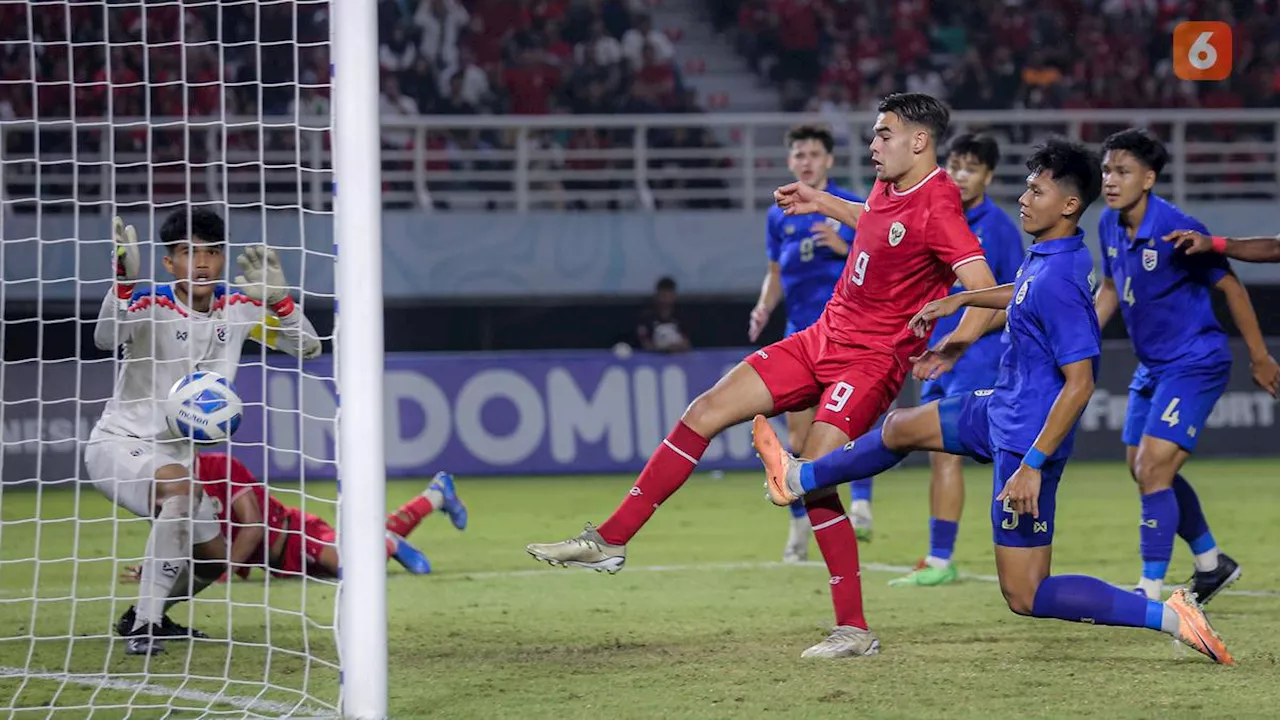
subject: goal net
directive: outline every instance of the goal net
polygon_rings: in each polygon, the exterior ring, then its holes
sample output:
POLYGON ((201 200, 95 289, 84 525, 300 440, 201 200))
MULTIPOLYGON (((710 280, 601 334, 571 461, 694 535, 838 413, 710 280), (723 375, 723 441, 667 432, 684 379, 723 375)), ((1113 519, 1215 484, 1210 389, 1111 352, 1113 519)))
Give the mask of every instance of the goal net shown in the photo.
MULTIPOLYGON (((232 373, 245 406, 243 422, 229 444, 187 450, 226 453, 243 463, 284 505, 321 517, 338 529, 335 245, 330 147, 330 2, 323 0, 0 0, 0 235, 3 239, 0 437, 0 704, 12 717, 228 717, 331 716, 340 713, 339 582, 279 567, 255 567, 246 580, 233 574, 167 611, 174 622, 206 632, 209 639, 164 642, 164 654, 131 656, 115 627, 140 594, 129 568, 145 562, 153 522, 109 501, 86 471, 86 448, 123 367, 171 342, 221 344, 236 337, 235 324, 217 313, 202 318, 194 295, 164 296, 173 269, 158 238, 161 223, 174 209, 209 208, 227 220, 224 283, 240 274, 235 259, 249 246, 265 244, 279 255, 295 306, 314 323, 324 354, 307 360, 275 350, 284 332, 264 310, 232 373), (133 308, 149 293, 154 327, 141 349, 98 349, 94 330, 105 297, 113 293, 112 220, 116 215, 137 229, 142 261, 133 308)), ((119 345, 122 323, 109 345, 119 345)))

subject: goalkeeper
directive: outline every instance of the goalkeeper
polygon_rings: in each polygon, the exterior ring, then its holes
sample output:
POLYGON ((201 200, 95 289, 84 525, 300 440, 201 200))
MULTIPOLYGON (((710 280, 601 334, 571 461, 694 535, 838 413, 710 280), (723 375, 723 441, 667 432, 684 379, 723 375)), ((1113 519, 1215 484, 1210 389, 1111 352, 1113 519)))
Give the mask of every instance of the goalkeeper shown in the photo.
POLYGON ((136 231, 117 217, 113 222, 115 282, 102 303, 94 331, 94 344, 101 350, 121 350, 114 393, 92 431, 84 453, 89 480, 112 501, 140 517, 153 518, 141 572, 137 604, 124 614, 132 617, 126 653, 138 656, 163 652, 162 637, 183 639, 202 634, 176 624, 165 615, 166 601, 187 599, 187 586, 197 593, 220 576, 228 551, 217 524, 213 504, 191 484, 192 442, 168 434, 163 405, 173 384, 193 370, 213 371, 233 380, 245 340, 266 323, 275 328, 272 346, 301 358, 316 358, 322 349, 313 327, 293 303, 279 259, 272 250, 259 246, 249 247, 236 259, 242 274, 236 278, 237 289, 228 289, 223 280, 227 234, 223 218, 209 209, 181 207, 169 214, 160 226, 159 239, 165 250, 161 263, 175 281, 138 290, 141 260, 136 231), (189 571, 191 554, 204 560, 196 572, 189 571))

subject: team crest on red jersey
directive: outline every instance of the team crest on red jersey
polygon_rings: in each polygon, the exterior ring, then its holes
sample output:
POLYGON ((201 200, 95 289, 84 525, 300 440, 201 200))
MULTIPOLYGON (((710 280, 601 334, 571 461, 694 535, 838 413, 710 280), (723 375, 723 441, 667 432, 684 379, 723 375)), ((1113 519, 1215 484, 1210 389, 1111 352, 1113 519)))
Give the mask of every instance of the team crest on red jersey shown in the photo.
POLYGON ((888 242, 891 248, 899 245, 905 237, 906 229, 903 223, 895 221, 890 227, 888 235, 888 242))

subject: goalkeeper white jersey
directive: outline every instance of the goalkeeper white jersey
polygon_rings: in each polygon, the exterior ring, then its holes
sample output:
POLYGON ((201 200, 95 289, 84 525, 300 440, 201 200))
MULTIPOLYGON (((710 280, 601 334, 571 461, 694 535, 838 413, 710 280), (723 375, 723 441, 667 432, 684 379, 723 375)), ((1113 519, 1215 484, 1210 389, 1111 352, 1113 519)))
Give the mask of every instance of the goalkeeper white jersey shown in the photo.
POLYGON ((94 430, 133 438, 169 438, 163 406, 171 387, 181 378, 195 371, 213 371, 234 381, 245 341, 251 337, 276 349, 309 358, 319 355, 321 346, 313 328, 298 308, 281 320, 248 295, 218 285, 209 313, 197 312, 179 300, 169 284, 159 284, 137 291, 126 301, 110 290, 102 303, 94 333, 95 345, 102 350, 123 349, 113 394, 94 430))

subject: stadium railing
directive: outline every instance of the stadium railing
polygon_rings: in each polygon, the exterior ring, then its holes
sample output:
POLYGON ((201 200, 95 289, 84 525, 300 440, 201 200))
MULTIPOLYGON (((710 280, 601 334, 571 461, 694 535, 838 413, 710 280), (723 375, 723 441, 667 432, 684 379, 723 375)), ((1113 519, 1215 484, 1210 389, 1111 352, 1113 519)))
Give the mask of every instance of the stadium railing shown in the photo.
MULTIPOLYGON (((875 114, 859 112, 832 116, 805 114, 711 114, 572 116, 430 116, 383 119, 383 201, 388 207, 516 210, 724 208, 759 210, 770 205, 772 189, 790 180, 782 139, 787 128, 802 121, 831 125, 840 143, 833 178, 854 188, 865 189, 873 178, 866 145, 875 114)), ((0 127, 0 194, 18 212, 39 200, 47 212, 92 200, 94 191, 123 205, 195 199, 229 202, 232 207, 299 205, 316 209, 328 206, 331 163, 327 138, 320 119, 267 118, 137 118, 136 127, 153 129, 148 153, 146 143, 104 140, 105 129, 129 133, 129 119, 75 119, 54 119, 6 121, 0 127), (88 142, 57 143, 57 133, 90 134, 88 142), (81 148, 75 156, 57 151, 59 146, 81 148), (85 152, 85 148, 113 147, 114 152, 85 152), (300 166, 296 146, 305 147, 300 166)), ((991 191, 996 200, 1011 201, 1021 193, 1025 176, 1022 160, 1045 135, 1059 134, 1096 143, 1113 131, 1134 125, 1150 127, 1168 142, 1173 157, 1157 189, 1179 203, 1225 199, 1280 200, 1280 109, 1258 110, 1120 110, 966 111, 953 114, 953 132, 985 131, 1000 139, 1003 158, 991 191)))

